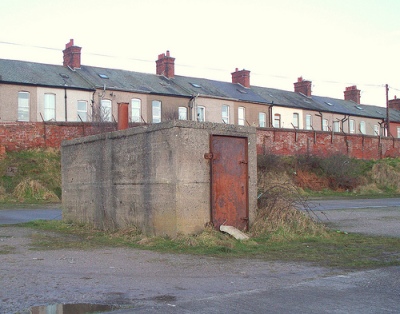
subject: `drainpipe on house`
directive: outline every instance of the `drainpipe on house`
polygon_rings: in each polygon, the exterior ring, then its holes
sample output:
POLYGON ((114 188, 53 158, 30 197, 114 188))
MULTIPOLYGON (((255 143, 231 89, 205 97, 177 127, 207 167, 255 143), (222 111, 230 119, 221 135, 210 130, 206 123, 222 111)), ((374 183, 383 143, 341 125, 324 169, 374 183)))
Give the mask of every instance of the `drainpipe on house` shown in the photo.
POLYGON ((197 95, 193 96, 192 96, 191 100, 192 106, 191 104, 191 109, 192 111, 190 115, 191 119, 191 120, 196 121, 197 121, 197 105, 196 100, 199 95, 199 92, 197 95))
POLYGON ((273 117, 272 115, 272 111, 274 104, 273 106, 273 102, 272 102, 268 109, 269 113, 268 122, 268 127, 271 128, 273 126, 272 121, 273 117))
POLYGON ((65 122, 67 122, 67 89, 68 88, 64 87, 65 95, 64 94, 65 106, 65 122))

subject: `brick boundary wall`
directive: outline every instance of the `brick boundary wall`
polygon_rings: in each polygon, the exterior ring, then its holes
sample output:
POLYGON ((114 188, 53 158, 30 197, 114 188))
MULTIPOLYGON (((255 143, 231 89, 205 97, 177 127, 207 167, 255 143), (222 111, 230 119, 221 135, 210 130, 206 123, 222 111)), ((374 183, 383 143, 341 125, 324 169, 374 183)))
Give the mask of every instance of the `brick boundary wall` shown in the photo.
MULTIPOLYGON (((387 157, 400 157, 400 139, 392 138, 338 133, 315 131, 264 128, 257 128, 257 154, 294 155, 309 154, 322 157, 337 154, 341 154, 360 159, 379 159, 387 157)), ((117 127, 117 123, 104 123, 100 124, 71 122, 38 122, 34 123, 24 122, 0 123, 0 152, 13 151, 36 148, 44 148, 48 147, 59 148, 62 141, 101 133, 108 131, 114 131, 117 127)), ((140 124, 129 124, 133 127, 140 124)))
POLYGON ((308 154, 323 157, 338 154, 360 159, 379 159, 387 157, 400 157, 400 139, 394 138, 350 134, 316 131, 277 129, 273 129, 257 128, 257 155, 264 155, 270 154, 279 155, 301 155, 308 154))

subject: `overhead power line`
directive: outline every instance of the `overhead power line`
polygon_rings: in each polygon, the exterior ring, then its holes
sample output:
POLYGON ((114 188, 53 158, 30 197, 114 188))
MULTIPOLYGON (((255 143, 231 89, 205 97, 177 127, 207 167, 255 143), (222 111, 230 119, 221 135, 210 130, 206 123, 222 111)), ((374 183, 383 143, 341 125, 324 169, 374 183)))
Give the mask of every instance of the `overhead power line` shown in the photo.
MULTIPOLYGON (((154 63, 154 60, 150 60, 146 59, 136 58, 120 56, 91 52, 85 52, 85 55, 89 55, 114 59, 123 59, 140 62, 150 63, 154 63)), ((318 82, 326 84, 339 84, 348 86, 349 85, 356 85, 368 87, 374 87, 378 88, 385 87, 385 84, 358 83, 357 84, 349 82, 326 80, 320 80, 316 79, 312 82, 318 82)), ((48 50, 61 52, 64 50, 58 48, 41 46, 25 44, 5 41, 0 41, 0 44, 17 46, 48 50)), ((230 70, 219 68, 211 68, 191 65, 185 64, 175 63, 176 66, 196 69, 221 72, 226 73, 230 70)), ((293 77, 290 77, 282 75, 276 75, 254 72, 252 72, 252 75, 268 77, 276 78, 278 79, 293 80, 293 77)), ((389 88, 393 90, 400 91, 400 88, 389 86, 389 88)))

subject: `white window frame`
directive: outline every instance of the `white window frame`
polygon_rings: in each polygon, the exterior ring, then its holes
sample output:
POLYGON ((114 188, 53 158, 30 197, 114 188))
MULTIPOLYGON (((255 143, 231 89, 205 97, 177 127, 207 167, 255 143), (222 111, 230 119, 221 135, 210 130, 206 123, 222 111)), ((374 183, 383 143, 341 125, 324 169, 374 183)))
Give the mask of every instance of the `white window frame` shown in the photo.
POLYGON ((245 124, 245 108, 243 107, 238 107, 238 125, 240 125, 244 126, 245 124))
POLYGON ((273 124, 274 128, 281 128, 281 114, 277 113, 275 113, 274 116, 273 124))
POLYGON ((397 138, 400 138, 400 127, 397 127, 397 138))
POLYGON ((187 107, 179 107, 178 110, 178 119, 181 120, 187 120, 187 107))
POLYGON ((380 129, 378 125, 374 125, 374 134, 375 136, 379 136, 380 134, 380 129))
POLYGON ((222 105, 221 111, 222 121, 223 123, 228 124, 229 124, 229 105, 222 105))
POLYGON ((355 132, 355 121, 354 119, 350 119, 349 122, 349 133, 354 134, 355 132))
POLYGON ((131 122, 135 122, 138 123, 142 121, 141 108, 141 99, 137 98, 132 98, 131 101, 131 122))
POLYGON ((18 107, 17 120, 19 121, 23 121, 28 122, 30 117, 30 93, 21 91, 22 92, 18 92, 18 107))
POLYGON ((266 113, 262 112, 259 112, 259 127, 266 127, 266 113))
POLYGON ((203 106, 197 106, 196 113, 198 123, 199 122, 205 122, 205 107, 203 106))
POLYGON ((45 93, 44 96, 44 117, 43 117, 45 121, 56 120, 56 95, 52 93, 45 93))
POLYGON ((112 101, 107 99, 102 99, 101 102, 100 111, 100 115, 101 121, 106 122, 112 122, 112 101))
POLYGON ((306 118, 306 130, 312 130, 313 121, 312 120, 312 115, 308 114, 307 114, 305 118, 306 118))
POLYGON ((340 132, 340 122, 338 121, 333 121, 333 131, 336 132, 340 132))
POLYGON ((78 100, 77 103, 77 121, 81 121, 86 122, 89 120, 87 118, 88 114, 88 102, 84 100, 78 100))
POLYGON ((360 121, 359 128, 361 134, 366 134, 366 126, 365 121, 360 121))
POLYGON ((299 128, 299 113, 295 113, 297 112, 293 113, 292 123, 294 128, 297 129, 299 128))
POLYGON ((322 130, 325 131, 329 131, 328 124, 328 119, 323 119, 322 122, 322 130))
POLYGON ((153 100, 152 103, 152 123, 159 123, 163 120, 161 119, 162 113, 162 102, 158 100, 153 100))

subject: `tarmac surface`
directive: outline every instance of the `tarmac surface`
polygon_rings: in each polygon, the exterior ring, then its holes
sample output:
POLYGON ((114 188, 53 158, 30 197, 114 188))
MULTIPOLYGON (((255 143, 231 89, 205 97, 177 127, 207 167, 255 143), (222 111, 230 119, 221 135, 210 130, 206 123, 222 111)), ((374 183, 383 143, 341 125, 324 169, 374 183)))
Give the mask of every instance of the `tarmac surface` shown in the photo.
MULTIPOLYGON (((31 239, 41 237, 41 232, 8 224, 0 227, 0 313, 79 313, 78 309, 90 304, 118 305, 125 308, 101 313, 391 313, 400 313, 400 267, 396 266, 364 271, 352 271, 341 269, 318 267, 303 263, 268 262, 255 259, 229 259, 178 254, 169 254, 126 248, 106 248, 90 250, 32 250, 30 246, 31 239)), ((315 213, 333 227, 344 231, 386 234, 393 227, 388 227, 391 223, 400 230, 400 205, 393 198, 386 206, 383 201, 375 205, 370 200, 348 209, 343 209, 344 204, 319 202, 319 207, 314 208, 315 213)), ((47 213, 49 219, 58 219, 59 208, 47 213)), ((0 209, 7 218, 0 216, 0 224, 11 217, 0 209)), ((16 215, 23 215, 25 209, 16 215)))

